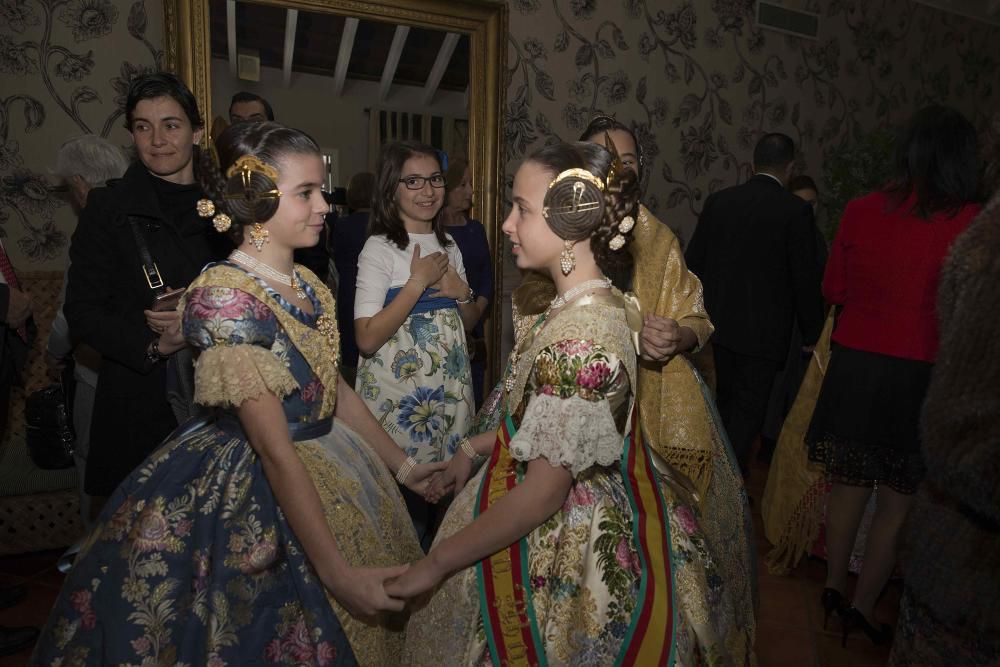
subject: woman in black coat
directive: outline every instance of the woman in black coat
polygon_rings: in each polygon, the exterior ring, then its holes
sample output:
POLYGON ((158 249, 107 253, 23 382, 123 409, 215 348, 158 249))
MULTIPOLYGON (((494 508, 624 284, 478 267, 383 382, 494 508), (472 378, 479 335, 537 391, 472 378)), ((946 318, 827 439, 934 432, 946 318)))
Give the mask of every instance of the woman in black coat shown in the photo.
POLYGON ((108 496, 125 476, 149 454, 178 423, 167 398, 168 359, 185 347, 176 311, 152 312, 155 293, 143 267, 137 234, 143 239, 165 287, 184 288, 214 256, 209 224, 197 217, 196 202, 201 196, 194 170, 204 126, 194 96, 178 78, 161 72, 137 78, 128 92, 125 113, 138 158, 121 179, 91 191, 72 240, 64 311, 73 337, 94 347, 103 357, 96 394, 84 491, 97 497, 108 496))

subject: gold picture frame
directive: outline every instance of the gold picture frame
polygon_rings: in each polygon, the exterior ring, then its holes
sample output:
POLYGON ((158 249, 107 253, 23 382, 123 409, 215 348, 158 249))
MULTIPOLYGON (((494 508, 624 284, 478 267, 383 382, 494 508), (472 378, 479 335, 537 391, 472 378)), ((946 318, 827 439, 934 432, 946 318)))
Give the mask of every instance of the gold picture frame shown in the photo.
MULTIPOLYGON (((506 44, 508 25, 507 4, 497 0, 269 0, 265 4, 290 9, 329 13, 465 34, 470 38, 470 72, 468 120, 470 171, 475 194, 474 209, 485 227, 491 250, 494 279, 494 296, 486 329, 487 354, 486 387, 492 387, 499 378, 502 313, 499 301, 502 283, 502 241, 503 143, 502 111, 505 101, 506 44)), ((164 65, 187 83, 199 101, 204 118, 212 119, 209 17, 210 0, 164 0, 164 65)))

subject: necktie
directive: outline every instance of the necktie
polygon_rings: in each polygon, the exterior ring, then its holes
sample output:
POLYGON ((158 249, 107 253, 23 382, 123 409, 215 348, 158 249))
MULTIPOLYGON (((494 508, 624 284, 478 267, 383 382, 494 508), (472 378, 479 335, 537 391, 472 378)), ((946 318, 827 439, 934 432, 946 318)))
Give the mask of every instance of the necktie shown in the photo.
MULTIPOLYGON (((12 289, 20 289, 20 285, 15 271, 11 262, 2 243, 0 243, 0 270, 8 286, 12 289)), ((16 329, 18 334, 25 343, 28 339, 26 328, 23 324, 16 329)))

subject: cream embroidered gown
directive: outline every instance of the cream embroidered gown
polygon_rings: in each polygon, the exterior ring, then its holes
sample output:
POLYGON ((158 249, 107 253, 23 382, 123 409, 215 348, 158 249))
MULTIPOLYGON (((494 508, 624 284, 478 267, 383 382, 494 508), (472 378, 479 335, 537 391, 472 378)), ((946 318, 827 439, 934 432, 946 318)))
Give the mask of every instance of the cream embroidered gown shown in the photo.
MULTIPOLYGON (((537 627, 537 646, 549 665, 644 664, 621 659, 629 643, 643 640, 632 631, 633 613, 648 590, 633 525, 638 515, 620 464, 625 454, 636 362, 620 294, 609 297, 585 297, 574 301, 548 323, 543 315, 512 364, 514 379, 504 407, 513 432, 506 446, 499 441, 495 448, 509 449, 510 475, 522 473, 526 462, 541 456, 572 471, 574 480, 563 508, 522 540, 527 569, 521 583, 531 593, 527 621, 537 627)), ((672 595, 654 602, 674 615, 671 636, 662 638, 678 665, 742 663, 750 659, 746 654, 735 658, 726 648, 727 639, 742 632, 732 624, 732 601, 701 531, 689 484, 684 478, 674 481, 655 475, 667 515, 668 546, 660 545, 658 556, 669 563, 672 595)), ((498 604, 489 591, 498 589, 473 566, 449 576, 408 622, 406 652, 413 666, 485 665, 508 659, 493 646, 503 641, 484 620, 498 604)), ((448 538, 470 523, 483 502, 480 492, 504 457, 494 449, 494 457, 456 497, 444 520, 437 540, 448 538)), ((657 467, 669 476, 671 469, 660 461, 657 467)), ((653 512, 644 520, 656 522, 653 512)))

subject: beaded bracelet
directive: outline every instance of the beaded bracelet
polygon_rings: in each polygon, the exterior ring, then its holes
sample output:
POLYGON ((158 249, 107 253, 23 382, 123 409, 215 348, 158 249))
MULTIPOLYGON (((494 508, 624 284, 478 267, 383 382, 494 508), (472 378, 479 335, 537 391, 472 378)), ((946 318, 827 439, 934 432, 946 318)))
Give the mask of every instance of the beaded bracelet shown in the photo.
POLYGON ((479 456, 471 444, 470 440, 466 437, 463 437, 460 444, 460 448, 470 459, 474 460, 479 456))
POLYGON ((417 464, 416 460, 412 456, 408 456, 395 475, 397 482, 402 485, 404 484, 409 475, 417 464))

